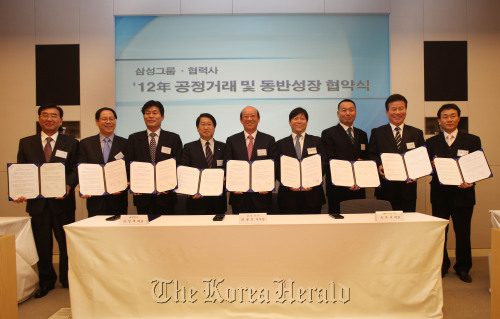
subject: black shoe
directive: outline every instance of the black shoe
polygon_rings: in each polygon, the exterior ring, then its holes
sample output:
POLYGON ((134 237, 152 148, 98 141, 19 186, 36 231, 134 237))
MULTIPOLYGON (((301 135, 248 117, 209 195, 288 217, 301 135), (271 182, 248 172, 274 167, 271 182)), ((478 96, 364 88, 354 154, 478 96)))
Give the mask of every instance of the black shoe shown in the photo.
POLYGON ((462 281, 467 283, 471 283, 472 281, 472 279, 468 272, 464 271, 459 271, 461 272, 457 272, 457 274, 462 281))
POLYGON ((443 279, 448 272, 448 268, 442 267, 441 272, 442 277, 443 279))
POLYGON ((69 288, 69 284, 68 281, 63 281, 65 282, 61 282, 63 288, 69 288))
POLYGON ((38 290, 35 292, 34 297, 37 298, 41 298, 47 295, 50 290, 54 289, 54 286, 50 287, 46 286, 40 286, 38 290))

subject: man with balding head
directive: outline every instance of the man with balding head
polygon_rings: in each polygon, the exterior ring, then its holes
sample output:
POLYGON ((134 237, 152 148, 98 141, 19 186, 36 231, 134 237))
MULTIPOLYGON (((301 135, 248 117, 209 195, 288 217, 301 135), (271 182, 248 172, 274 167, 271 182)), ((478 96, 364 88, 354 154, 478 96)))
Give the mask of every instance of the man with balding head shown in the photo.
MULTIPOLYGON (((338 105, 338 110, 337 115, 339 119, 339 123, 323 131, 321 137, 325 146, 325 156, 327 160, 334 159, 353 161, 368 159, 368 140, 366 132, 353 126, 356 116, 356 106, 354 101, 349 99, 344 99, 338 105)), ((329 213, 340 213, 340 202, 347 200, 358 199, 362 199, 366 197, 365 190, 355 186, 350 188, 332 185, 331 173, 329 167, 326 171, 326 187, 329 209, 329 213)))
MULTIPOLYGON (((244 128, 244 131, 228 137, 226 143, 225 160, 239 160, 250 161, 270 159, 274 159, 275 157, 272 150, 275 140, 272 136, 257 130, 258 125, 260 121, 260 115, 257 109, 252 106, 247 106, 240 112, 240 121, 244 128)), ((258 193, 250 192, 246 193, 238 192, 231 192, 229 202, 232 207, 232 211, 236 214, 243 213, 269 212, 272 205, 272 196, 271 192, 262 192, 258 193)))

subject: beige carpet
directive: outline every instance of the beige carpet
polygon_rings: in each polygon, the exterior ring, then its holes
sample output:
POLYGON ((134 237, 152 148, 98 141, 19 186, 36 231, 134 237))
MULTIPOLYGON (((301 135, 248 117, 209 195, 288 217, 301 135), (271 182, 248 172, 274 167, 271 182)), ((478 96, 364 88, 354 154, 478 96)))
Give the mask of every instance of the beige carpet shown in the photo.
MULTIPOLYGON (((473 279, 472 283, 468 284, 461 281, 452 270, 443 280, 444 308, 443 310, 445 319, 486 319, 490 318, 490 302, 489 285, 488 262, 487 257, 475 257, 473 260, 474 266, 470 273, 473 279)), ((19 319, 47 319, 62 308, 70 307, 69 293, 68 289, 63 289, 59 282, 54 289, 48 295, 40 299, 32 298, 19 305, 19 319)))

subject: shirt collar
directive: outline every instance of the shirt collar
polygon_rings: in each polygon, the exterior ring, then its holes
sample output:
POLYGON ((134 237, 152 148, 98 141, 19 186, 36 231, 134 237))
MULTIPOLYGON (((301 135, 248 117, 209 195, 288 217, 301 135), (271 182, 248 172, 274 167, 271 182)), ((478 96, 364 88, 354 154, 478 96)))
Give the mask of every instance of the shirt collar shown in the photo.
MULTIPOLYGON (((397 126, 391 123, 389 123, 393 132, 394 132, 394 131, 397 126)), ((400 125, 399 126, 401 129, 401 134, 402 132, 404 127, 404 123, 403 123, 400 125)))
POLYGON ((354 130, 354 128, 350 126, 348 126, 340 122, 339 123, 347 133, 348 128, 352 128, 352 133, 354 130))
MULTIPOLYGON (((44 142, 49 135, 48 135, 44 132, 42 130, 41 134, 42 142, 44 142)), ((57 138, 58 138, 59 132, 56 132, 56 133, 51 136, 50 136, 53 141, 56 142, 57 138)))
POLYGON ((250 135, 252 135, 254 140, 255 140, 257 133, 257 129, 254 133, 250 134, 245 131, 244 132, 245 140, 249 138, 247 137, 250 135))
MULTIPOLYGON (((200 137, 200 141, 203 147, 205 147, 207 141, 201 138, 200 137)), ((214 144, 214 140, 213 138, 209 140, 208 141, 212 147, 214 144)))
MULTIPOLYGON (((292 137, 293 141, 296 141, 296 138, 297 134, 292 132, 292 137)), ((302 138, 301 140, 304 141, 306 134, 305 132, 301 134, 302 138)))
POLYGON ((448 133, 444 131, 443 132, 445 139, 447 140, 449 135, 453 136, 454 139, 456 139, 458 133, 458 129, 455 129, 452 133, 448 133))
MULTIPOLYGON (((99 134, 99 138, 101 142, 106 138, 105 136, 100 133, 99 134)), ((113 142, 113 141, 115 134, 112 134, 112 135, 108 137, 111 142, 113 142)))
POLYGON ((160 127, 158 130, 154 132, 149 130, 150 129, 147 129, 147 133, 148 137, 149 137, 151 133, 156 133, 156 137, 157 135, 159 138, 161 129, 160 127))

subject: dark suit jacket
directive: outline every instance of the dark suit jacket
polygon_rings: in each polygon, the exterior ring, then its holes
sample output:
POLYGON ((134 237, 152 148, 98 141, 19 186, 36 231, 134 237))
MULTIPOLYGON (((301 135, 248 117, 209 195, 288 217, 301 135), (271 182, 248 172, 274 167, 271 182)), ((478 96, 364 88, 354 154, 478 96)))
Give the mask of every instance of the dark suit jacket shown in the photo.
MULTIPOLYGON (((178 134, 163 130, 161 130, 156 150, 155 161, 158 162, 172 158, 179 160, 182 149, 182 143, 178 134), (170 148, 170 153, 162 152, 162 147, 170 148)), ((147 131, 142 131, 130 135, 126 147, 125 156, 128 161, 151 162, 151 158, 148 139, 147 131)), ((138 207, 146 207, 154 202, 157 206, 164 207, 171 205, 175 205, 177 198, 174 192, 171 191, 166 194, 157 195, 155 194, 146 194, 138 195, 133 197, 134 205, 138 207)))
MULTIPOLYGON (((390 124, 386 124, 377 128, 372 129, 369 144, 369 153, 370 159, 377 161, 377 166, 381 165, 380 153, 397 153, 402 154, 410 150, 412 150, 407 148, 407 143, 414 143, 415 149, 426 144, 423 136, 423 132, 419 129, 405 124, 403 129, 401 145, 401 149, 398 149, 390 124)), ((395 182, 391 182, 381 178, 381 183, 382 187, 376 189, 375 194, 378 198, 387 198, 393 196, 401 196, 401 199, 406 200, 416 200, 416 191, 417 183, 395 182)))
MULTIPOLYGON (((253 202, 256 207, 264 211, 268 211, 271 207, 272 201, 272 195, 270 191, 268 194, 251 193, 237 194, 231 193, 229 201, 233 208, 245 210, 248 206, 249 202, 253 202)), ((275 155, 273 152, 273 146, 275 142, 275 138, 258 130, 254 143, 251 161, 269 159, 275 159, 275 155), (266 155, 259 156, 257 150, 261 150, 266 149, 266 155)), ((244 132, 240 132, 227 138, 226 145, 225 160, 241 160, 248 161, 248 155, 244 132)))
MULTIPOLYGON (((426 143, 430 159, 432 160, 436 157, 449 158, 458 158, 458 150, 465 150, 471 153, 482 148, 480 138, 474 135, 462 132, 458 132, 457 136, 453 144, 450 147, 446 142, 443 132, 439 133, 439 134, 428 139, 426 143)), ((440 185, 438 175, 434 172, 432 176, 431 187, 431 204, 447 204, 451 203, 457 206, 471 206, 475 205, 475 191, 474 186, 470 188, 462 189, 457 186, 445 185, 440 185)))
MULTIPOLYGON (((65 213, 73 215, 74 221, 75 207, 74 187, 78 184, 77 169, 78 141, 72 137, 59 133, 50 159, 50 163, 61 162, 65 162, 66 178, 66 184, 70 186, 71 190, 66 198, 61 200, 52 198, 44 199, 28 199, 26 210, 30 215, 38 215, 42 213, 45 205, 49 205, 50 209, 57 214, 65 213), (66 158, 62 158, 55 155, 58 150, 67 152, 66 158)), ((17 158, 17 163, 46 163, 41 140, 41 136, 38 134, 21 139, 19 143, 19 148, 17 158)))
MULTIPOLYGON (((227 208, 227 196, 224 189, 222 196, 211 196, 198 199, 193 199, 190 195, 187 199, 187 208, 186 206, 187 213, 209 213, 222 214, 226 212, 227 208)), ((198 140, 185 144, 179 163, 181 165, 203 169, 208 167, 203 147, 199 139, 198 140)), ((212 168, 224 168, 224 155, 226 146, 224 143, 214 140, 214 156, 212 164, 212 168)))
MULTIPOLYGON (((127 192, 123 191, 120 195, 93 196, 87 199, 87 208, 89 213, 89 217, 99 214, 127 214, 128 198, 127 192)), ((92 136, 84 139, 80 141, 78 159, 78 163, 104 164, 104 161, 99 134, 92 136)), ((121 152, 123 157, 124 155, 127 139, 115 135, 113 139, 112 145, 109 156, 108 162, 116 161, 115 156, 121 152)))
POLYGON ((325 154, 328 164, 326 172, 326 186, 327 194, 330 196, 341 195, 336 197, 340 200, 352 199, 350 195, 356 194, 358 198, 365 198, 365 189, 361 189, 356 191, 350 191, 347 187, 334 186, 332 185, 331 174, 329 166, 329 159, 335 159, 351 161, 356 161, 360 158, 364 160, 368 159, 368 140, 366 132, 354 127, 354 144, 352 143, 350 138, 347 133, 341 125, 341 123, 324 130, 321 136, 325 149, 325 154))
MULTIPOLYGON (((298 201, 304 200, 304 204, 300 206, 311 207, 320 207, 326 202, 322 185, 315 186, 310 191, 300 192, 293 191, 289 188, 280 184, 278 192, 278 204, 280 208, 293 208, 298 206, 298 201)), ((280 181, 280 175, 281 171, 280 160, 281 155, 297 158, 297 155, 295 149, 295 144, 291 135, 276 142, 274 151, 277 155, 275 163, 277 180, 280 181)), ((325 162, 323 145, 319 137, 312 135, 306 134, 303 142, 304 144, 302 150, 302 159, 316 154, 320 154, 322 159, 322 167, 323 173, 325 172, 326 162, 325 162), (315 148, 315 152, 309 153, 308 149, 315 148)))

